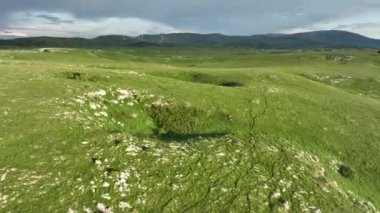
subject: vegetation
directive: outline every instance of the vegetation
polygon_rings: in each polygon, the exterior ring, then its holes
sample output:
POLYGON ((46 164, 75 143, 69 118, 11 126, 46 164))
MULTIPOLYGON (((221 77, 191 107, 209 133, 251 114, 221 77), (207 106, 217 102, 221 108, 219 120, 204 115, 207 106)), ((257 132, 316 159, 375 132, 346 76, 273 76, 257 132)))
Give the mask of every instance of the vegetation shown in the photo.
POLYGON ((354 174, 353 170, 349 167, 343 164, 341 165, 339 165, 338 172, 344 177, 349 178, 353 178, 354 174))
POLYGON ((199 212, 377 212, 380 207, 380 74, 380 58, 376 51, 362 50, 298 51, 263 51, 247 48, 185 48, 152 47, 121 49, 79 49, 49 48, 49 52, 38 49, 5 49, 0 51, 0 206, 1 212, 199 212))

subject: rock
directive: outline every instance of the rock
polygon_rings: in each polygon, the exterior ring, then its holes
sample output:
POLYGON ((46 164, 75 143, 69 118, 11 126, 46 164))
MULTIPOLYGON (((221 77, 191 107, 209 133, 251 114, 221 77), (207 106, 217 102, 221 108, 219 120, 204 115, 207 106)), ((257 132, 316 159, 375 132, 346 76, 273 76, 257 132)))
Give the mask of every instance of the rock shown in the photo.
POLYGON ((100 203, 98 203, 97 206, 97 210, 102 213, 106 213, 107 209, 107 208, 104 204, 100 203))

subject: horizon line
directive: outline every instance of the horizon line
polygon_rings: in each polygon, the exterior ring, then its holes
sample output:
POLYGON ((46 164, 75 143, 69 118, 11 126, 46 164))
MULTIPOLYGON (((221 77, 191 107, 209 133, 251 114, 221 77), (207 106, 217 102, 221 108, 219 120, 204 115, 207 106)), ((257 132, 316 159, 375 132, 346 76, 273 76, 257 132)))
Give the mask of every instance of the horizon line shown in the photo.
MULTIPOLYGON (((46 35, 36 36, 21 36, 9 35, 3 34, 5 35, 0 35, 0 40, 9 40, 27 38, 40 38, 44 37, 53 38, 74 38, 89 39, 93 39, 101 37, 112 36, 120 36, 132 38, 137 38, 143 36, 167 35, 184 34, 205 35, 214 35, 229 36, 234 37, 232 36, 243 37, 258 36, 271 35, 275 36, 276 35, 280 36, 293 35, 308 33, 321 32, 342 32, 354 34, 362 36, 371 39, 380 40, 380 39, 367 36, 362 34, 344 30, 337 30, 331 29, 333 30, 315 30, 303 31, 292 33, 269 33, 253 34, 245 35, 217 33, 218 32, 212 33, 208 33, 186 32, 182 32, 166 33, 146 34, 142 34, 135 36, 126 35, 120 34, 108 34, 100 35, 92 37, 68 36, 67 37, 63 36, 50 36, 46 35), (12 37, 8 39, 3 39, 2 37, 12 37)), ((43 31, 51 31, 49 30, 40 30, 43 31)), ((39 29, 35 29, 33 30, 39 31, 39 29)))

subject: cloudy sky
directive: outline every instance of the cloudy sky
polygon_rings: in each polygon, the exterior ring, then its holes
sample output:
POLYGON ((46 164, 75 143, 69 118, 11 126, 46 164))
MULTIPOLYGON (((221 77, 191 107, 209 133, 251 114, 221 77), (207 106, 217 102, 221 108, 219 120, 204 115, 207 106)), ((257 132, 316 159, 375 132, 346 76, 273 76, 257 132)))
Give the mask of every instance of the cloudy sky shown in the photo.
POLYGON ((141 34, 151 34, 181 32, 212 33, 220 33, 232 35, 244 35, 274 33, 292 33, 316 30, 345 30, 363 34, 367 36, 380 39, 380 0, 0 0, 0 36, 55 36, 72 37, 76 36, 89 38, 107 34, 120 34, 134 36, 141 34))

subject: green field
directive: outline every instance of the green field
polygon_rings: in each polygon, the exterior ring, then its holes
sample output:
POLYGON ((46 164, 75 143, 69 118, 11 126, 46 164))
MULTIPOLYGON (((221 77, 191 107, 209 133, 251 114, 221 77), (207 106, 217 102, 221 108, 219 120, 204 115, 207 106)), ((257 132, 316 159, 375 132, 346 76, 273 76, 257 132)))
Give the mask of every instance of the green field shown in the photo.
POLYGON ((380 208, 380 54, 369 50, 305 51, 263 51, 241 48, 151 48, 129 49, 46 49, 0 49, 0 212, 241 212, 378 212, 380 208))

